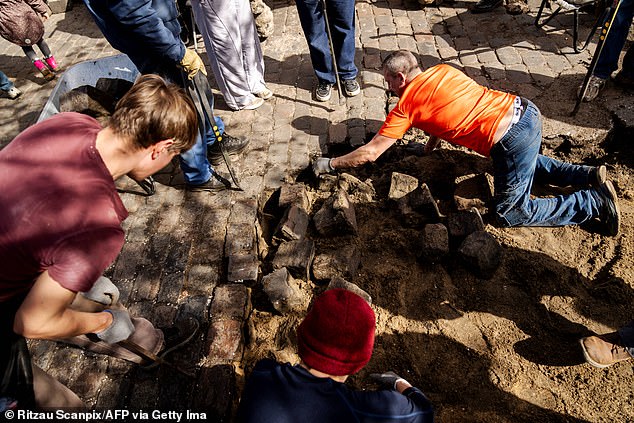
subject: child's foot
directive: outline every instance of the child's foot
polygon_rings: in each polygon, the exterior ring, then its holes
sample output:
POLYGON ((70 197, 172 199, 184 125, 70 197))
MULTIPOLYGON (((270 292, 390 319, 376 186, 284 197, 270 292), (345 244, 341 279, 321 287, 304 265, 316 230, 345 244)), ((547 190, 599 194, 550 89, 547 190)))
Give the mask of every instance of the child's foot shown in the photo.
POLYGON ((15 87, 13 87, 6 91, 5 92, 6 94, 9 99, 15 99, 22 95, 22 92, 18 89, 15 87))
POLYGON ((51 55, 51 56, 44 59, 45 62, 49 69, 53 71, 58 71, 60 70, 59 66, 54 57, 54 56, 51 55))
POLYGON ((38 59, 33 62, 33 63, 36 68, 41 72, 45 79, 50 81, 50 80, 54 79, 55 76, 44 63, 42 60, 38 59))

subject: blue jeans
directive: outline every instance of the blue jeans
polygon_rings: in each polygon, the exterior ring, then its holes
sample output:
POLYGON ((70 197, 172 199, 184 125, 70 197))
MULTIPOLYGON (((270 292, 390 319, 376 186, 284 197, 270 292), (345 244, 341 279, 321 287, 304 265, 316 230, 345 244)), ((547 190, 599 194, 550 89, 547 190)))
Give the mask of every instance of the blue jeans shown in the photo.
POLYGON ((336 84, 336 78, 331 56, 322 2, 325 1, 335 54, 340 79, 354 79, 358 72, 354 62, 355 52, 355 7, 354 0, 296 0, 296 4, 300 21, 308 44, 312 63, 317 78, 321 81, 336 84))
POLYGON ((13 89, 14 85, 2 71, 0 71, 0 90, 5 91, 9 91, 12 87, 13 89))
MULTIPOLYGON (((203 143, 202 137, 198 135, 194 146, 190 149, 180 154, 180 166, 187 184, 198 185, 207 182, 211 177, 213 170, 207 158, 207 149, 212 146, 216 139, 213 129, 206 120, 205 124, 207 135, 203 143)), ((224 134, 224 123, 219 117, 215 117, 215 125, 220 134, 224 134)))
MULTIPOLYGON (((615 17, 593 74, 598 77, 606 79, 618 68, 618 64, 619 56, 625 44, 634 15, 634 0, 621 0, 618 12, 615 17)), ((624 58, 622 71, 623 75, 629 78, 634 78, 634 48, 630 46, 624 58)))
POLYGON ((627 349, 628 353, 634 357, 634 321, 633 321, 618 330, 623 345, 627 349))
POLYGON ((496 215, 502 226, 557 226, 583 223, 599 215, 603 205, 602 197, 594 189, 584 189, 568 195, 561 195, 551 198, 539 198, 531 199, 531 191, 533 180, 558 186, 583 185, 588 183, 592 167, 568 164, 539 154, 541 142, 541 115, 536 106, 529 101, 524 114, 493 147, 490 154, 493 160, 495 193, 494 198, 496 215))

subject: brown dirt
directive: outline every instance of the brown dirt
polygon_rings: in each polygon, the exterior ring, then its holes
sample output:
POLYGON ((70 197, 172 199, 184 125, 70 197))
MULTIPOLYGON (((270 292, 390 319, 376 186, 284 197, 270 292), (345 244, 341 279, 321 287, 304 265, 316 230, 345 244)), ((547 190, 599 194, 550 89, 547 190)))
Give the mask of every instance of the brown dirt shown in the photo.
MULTIPOLYGON (((499 229, 490 215, 483 215, 487 229, 503 246, 502 263, 491 279, 480 279, 453 254, 438 264, 427 263, 417 258, 421 226, 408 226, 386 199, 392 171, 413 175, 428 184, 444 215, 452 212, 452 184, 456 176, 490 171, 490 161, 463 149, 453 148, 446 143, 430 156, 416 156, 404 146, 391 147, 376 163, 350 173, 363 180, 370 179, 377 193, 371 203, 354 196, 359 235, 325 239, 311 233, 319 249, 346 243, 356 244, 362 252, 362 264, 352 281, 371 295, 377 318, 377 335, 373 358, 365 369, 348 381, 357 388, 373 388, 366 377, 370 372, 394 370, 427 393, 436 407, 439 422, 582 422, 634 422, 634 370, 631 360, 600 371, 584 363, 577 339, 589 334, 611 332, 634 317, 633 217, 632 177, 634 173, 631 146, 608 133, 609 123, 601 130, 596 122, 610 120, 608 112, 594 116, 595 130, 587 131, 552 117, 558 114, 544 109, 544 153, 572 163, 609 163, 609 174, 619 192, 623 224, 619 237, 604 237, 596 223, 580 227, 499 229)), ((257 286, 254 290, 251 329, 243 362, 246 375, 258 358, 271 357, 281 361, 297 362, 295 328, 304 312, 283 316, 275 313, 257 286)), ((301 283, 307 304, 324 286, 308 281, 301 283)), ((312 189, 318 204, 331 193, 312 189)), ((423 140, 416 132, 409 137, 413 141, 423 140)))

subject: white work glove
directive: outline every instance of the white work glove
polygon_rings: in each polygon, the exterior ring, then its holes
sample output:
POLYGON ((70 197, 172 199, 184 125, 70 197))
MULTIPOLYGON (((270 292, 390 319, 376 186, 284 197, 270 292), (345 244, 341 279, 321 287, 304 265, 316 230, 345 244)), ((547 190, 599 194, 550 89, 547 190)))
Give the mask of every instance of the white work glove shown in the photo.
POLYGON ((409 383, 404 379, 399 376, 395 373, 390 371, 383 373, 375 373, 369 374, 370 378, 374 380, 383 386, 390 389, 397 390, 396 387, 397 383, 401 381, 402 382, 409 383))
POLYGON ((131 320, 128 312, 123 310, 116 310, 108 309, 103 311, 113 315, 113 321, 111 325, 103 331, 96 333, 97 337, 103 341, 110 344, 114 344, 118 342, 129 338, 135 330, 134 325, 131 320))
POLYGON ((327 158, 321 157, 314 160, 312 164, 313 173, 317 176, 325 173, 329 173, 335 171, 331 164, 332 158, 327 158))
POLYGON ((190 80, 200 71, 206 76, 207 72, 204 63, 198 54, 193 50, 189 49, 185 49, 185 54, 181 60, 180 64, 187 73, 190 80))
POLYGON ((117 303, 120 295, 119 289, 115 286, 111 280, 104 276, 100 276, 89 291, 80 293, 85 298, 98 303, 108 306, 117 303))

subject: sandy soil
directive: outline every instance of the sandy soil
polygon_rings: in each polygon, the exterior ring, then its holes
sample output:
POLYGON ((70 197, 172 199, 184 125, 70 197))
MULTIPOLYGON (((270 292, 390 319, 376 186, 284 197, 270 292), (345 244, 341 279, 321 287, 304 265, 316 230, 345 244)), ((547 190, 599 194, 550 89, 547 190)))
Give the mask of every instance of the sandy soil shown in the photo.
MULTIPOLYGON (((393 370, 426 392, 436 406, 438 421, 449 422, 634 422, 634 369, 631 360, 600 371, 584 363, 577 340, 589 334, 611 332, 634 317, 634 246, 633 155, 630 142, 609 132, 610 113, 584 106, 585 119, 592 119, 593 130, 587 131, 564 118, 555 101, 542 101, 544 118, 544 153, 570 162, 590 164, 607 163, 618 192, 623 219, 621 234, 614 238, 603 236, 599 225, 591 224, 581 227, 500 229, 489 214, 483 216, 487 229, 503 246, 501 265, 490 279, 479 278, 452 253, 439 263, 428 263, 418 258, 421 227, 408 225, 387 199, 391 173, 396 171, 414 176, 428 184, 444 215, 453 213, 452 180, 461 175, 491 172, 489 160, 445 144, 429 156, 414 155, 406 146, 394 146, 375 163, 350 173, 363 180, 370 180, 377 193, 371 202, 350 193, 355 204, 359 235, 324 239, 313 231, 308 235, 317 242, 317 252, 334 245, 355 244, 362 253, 361 266, 351 281, 372 295, 377 320, 377 335, 373 357, 367 367, 348 381, 353 387, 373 389, 367 377, 370 372, 393 370)), ((257 359, 271 356, 281 361, 297 362, 294 331, 306 308, 285 316, 275 312, 259 288, 254 287, 250 334, 243 362, 246 375, 257 359)), ((306 280, 301 285, 306 304, 326 287, 306 280)), ((331 193, 310 188, 318 204, 331 193)), ((535 192, 542 194, 554 193, 552 189, 536 187, 535 192)), ((410 141, 423 141, 421 134, 412 134, 410 141)))

